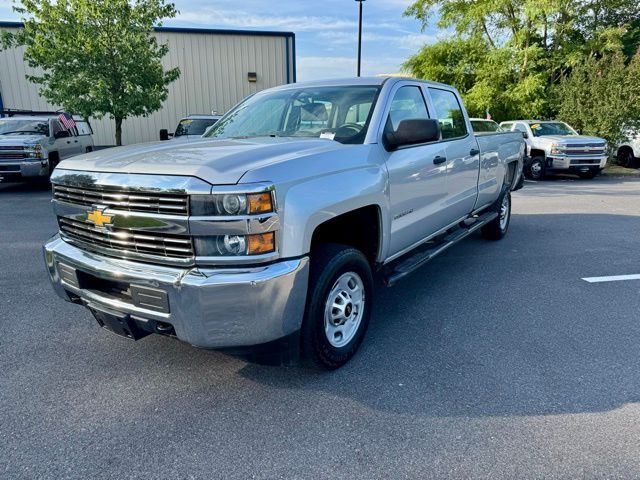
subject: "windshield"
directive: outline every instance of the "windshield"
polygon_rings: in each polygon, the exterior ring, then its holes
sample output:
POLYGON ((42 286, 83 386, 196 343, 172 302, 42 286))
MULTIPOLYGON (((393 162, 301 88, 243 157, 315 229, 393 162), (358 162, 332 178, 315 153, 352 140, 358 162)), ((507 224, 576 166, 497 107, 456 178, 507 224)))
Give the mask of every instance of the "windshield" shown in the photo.
POLYGON ((496 122, 488 120, 471 120, 472 127, 475 133, 496 132, 501 131, 500 127, 496 122))
POLYGON ((49 135, 49 129, 48 122, 39 120, 4 119, 0 119, 0 135, 42 135, 48 137, 49 135))
POLYGON ((182 119, 179 123, 176 129, 174 137, 177 137, 187 135, 195 135, 199 136, 203 135, 207 128, 216 123, 218 121, 215 119, 182 119))
POLYGON ((556 135, 565 136, 570 136, 579 135, 573 129, 566 124, 562 122, 550 122, 546 123, 539 123, 530 125, 532 132, 535 137, 556 135))
POLYGON ((270 136, 275 137, 290 137, 327 138, 350 144, 363 143, 379 89, 375 86, 342 86, 338 87, 311 87, 259 93, 244 101, 215 125, 205 136, 213 138, 244 138, 270 136))

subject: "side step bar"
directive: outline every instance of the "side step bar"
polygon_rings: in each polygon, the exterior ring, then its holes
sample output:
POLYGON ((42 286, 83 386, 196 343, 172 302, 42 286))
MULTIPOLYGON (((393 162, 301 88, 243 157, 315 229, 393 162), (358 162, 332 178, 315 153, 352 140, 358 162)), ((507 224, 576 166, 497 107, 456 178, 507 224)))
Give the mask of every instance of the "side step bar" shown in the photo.
POLYGON ((429 261, 483 226, 498 217, 498 212, 492 211, 485 213, 474 219, 475 221, 469 226, 464 225, 447 235, 440 241, 436 243, 431 241, 426 243, 392 263, 389 270, 384 276, 384 280, 387 286, 392 286, 398 281, 422 266, 429 261))

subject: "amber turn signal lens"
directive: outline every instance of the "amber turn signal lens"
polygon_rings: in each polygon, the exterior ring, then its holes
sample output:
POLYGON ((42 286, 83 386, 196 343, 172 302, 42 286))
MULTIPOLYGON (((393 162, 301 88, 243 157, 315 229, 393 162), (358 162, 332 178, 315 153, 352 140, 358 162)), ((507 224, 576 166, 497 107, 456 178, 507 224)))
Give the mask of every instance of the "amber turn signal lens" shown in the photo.
POLYGON ((272 195, 268 192, 264 193, 256 194, 251 194, 247 196, 249 201, 248 214, 264 213, 273 212, 272 195))
POLYGON ((248 238, 248 255, 252 255, 270 253, 275 251, 275 236, 274 232, 266 232, 268 233, 249 235, 248 238))

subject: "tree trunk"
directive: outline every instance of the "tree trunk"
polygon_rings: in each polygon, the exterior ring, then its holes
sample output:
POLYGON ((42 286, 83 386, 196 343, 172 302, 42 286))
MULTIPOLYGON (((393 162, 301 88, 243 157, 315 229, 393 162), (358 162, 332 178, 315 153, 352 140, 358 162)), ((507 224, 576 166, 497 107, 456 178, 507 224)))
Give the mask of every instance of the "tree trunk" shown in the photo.
POLYGON ((122 126, 123 118, 115 116, 115 137, 117 147, 122 145, 122 126))

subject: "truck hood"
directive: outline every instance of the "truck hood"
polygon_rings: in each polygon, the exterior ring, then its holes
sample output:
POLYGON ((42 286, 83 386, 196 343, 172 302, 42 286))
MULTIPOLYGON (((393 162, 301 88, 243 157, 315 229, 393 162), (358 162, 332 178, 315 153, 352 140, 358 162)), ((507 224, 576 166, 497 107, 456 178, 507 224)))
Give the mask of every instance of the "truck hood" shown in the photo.
POLYGON ((550 144, 552 143, 557 144, 569 145, 589 143, 603 143, 607 142, 604 139, 597 137, 579 135, 577 136, 570 135, 566 136, 555 135, 551 136, 536 137, 537 139, 550 144))
POLYGON ((23 146, 23 145, 39 143, 43 137, 39 135, 0 135, 0 146, 23 146))
POLYGON ((345 148, 342 144, 327 139, 265 138, 258 138, 231 140, 206 140, 187 142, 164 141, 102 150, 63 161, 59 165, 60 169, 116 173, 177 175, 198 177, 210 183, 220 185, 238 183, 246 172, 274 163, 282 162, 294 158, 345 148))

